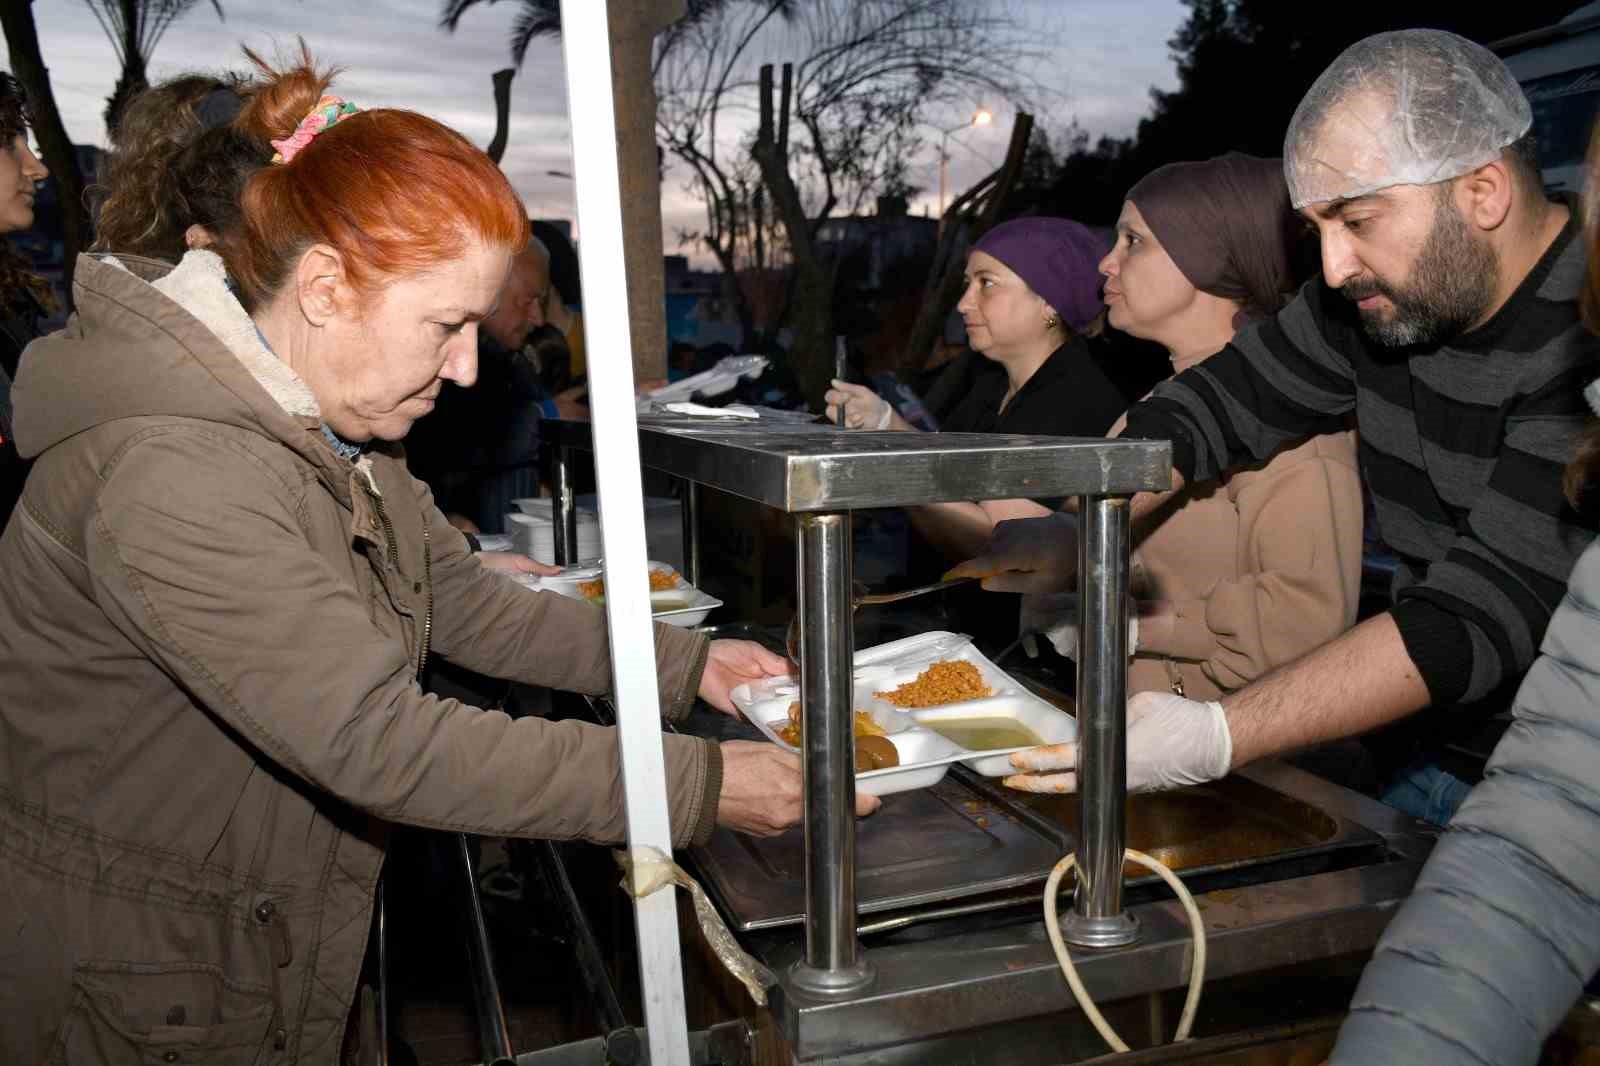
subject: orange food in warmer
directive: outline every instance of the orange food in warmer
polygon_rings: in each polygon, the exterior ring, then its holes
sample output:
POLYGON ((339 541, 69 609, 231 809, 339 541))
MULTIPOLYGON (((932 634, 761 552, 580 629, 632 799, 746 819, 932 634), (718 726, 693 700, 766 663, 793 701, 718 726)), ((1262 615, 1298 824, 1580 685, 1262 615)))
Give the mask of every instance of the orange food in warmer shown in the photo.
POLYGON ((960 660, 941 660, 933 663, 914 680, 901 685, 893 690, 874 694, 900 707, 921 708, 986 697, 993 694, 993 690, 985 684, 975 664, 960 660))

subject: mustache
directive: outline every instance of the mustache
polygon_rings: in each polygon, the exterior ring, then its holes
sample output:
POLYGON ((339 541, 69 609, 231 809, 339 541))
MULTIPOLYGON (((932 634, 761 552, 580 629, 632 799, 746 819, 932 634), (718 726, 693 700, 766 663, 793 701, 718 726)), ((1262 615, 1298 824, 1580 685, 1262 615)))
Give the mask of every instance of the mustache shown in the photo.
POLYGON ((1368 278, 1351 280, 1341 287, 1340 292, 1344 297, 1353 302, 1358 302, 1373 296, 1382 295, 1393 300, 1394 296, 1390 289, 1375 278, 1368 278))

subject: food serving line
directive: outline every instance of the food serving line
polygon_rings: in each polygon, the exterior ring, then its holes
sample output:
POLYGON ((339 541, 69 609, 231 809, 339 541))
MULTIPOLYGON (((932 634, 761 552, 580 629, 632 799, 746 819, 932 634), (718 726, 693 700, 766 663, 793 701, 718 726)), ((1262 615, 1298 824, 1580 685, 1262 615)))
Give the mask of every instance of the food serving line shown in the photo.
MULTIPOLYGON (((799 675, 805 794, 803 831, 762 842, 721 830, 690 858, 728 923, 778 978, 772 1008, 789 1053, 799 1061, 915 1062, 958 1053, 964 1062, 1017 1061, 1019 1051, 1057 1048, 1057 1057, 1024 1061, 1069 1061, 1105 1050, 1080 1015, 1038 921, 1039 888, 1053 863, 1069 850, 1080 859, 1071 908, 1062 929, 1089 995, 1101 1004, 1133 1000, 1184 987, 1193 950, 1183 911, 1140 876, 1125 881, 1137 900, 1125 907, 1123 857, 1130 808, 1136 822, 1134 846, 1154 851, 1182 873, 1199 899, 1209 943, 1208 981, 1367 951, 1408 891, 1432 842, 1412 819, 1282 763, 1265 763, 1218 785, 1126 803, 1125 726, 1129 494, 1166 485, 1170 461, 1166 442, 845 431, 822 425, 666 417, 639 418, 639 454, 646 465, 685 480, 686 576, 699 586, 697 485, 731 493, 794 515, 799 585, 799 675), (1079 793, 1074 797, 1026 797, 959 766, 932 787, 891 797, 876 815, 858 823, 855 810, 851 510, 956 500, 1078 496, 1083 649, 1078 666, 1079 793)), ((591 423, 547 420, 541 434, 555 461, 557 562, 569 562, 577 525, 572 470, 592 445, 591 423)), ((1137 1047, 1172 1037, 1130 1037, 1137 1047)))

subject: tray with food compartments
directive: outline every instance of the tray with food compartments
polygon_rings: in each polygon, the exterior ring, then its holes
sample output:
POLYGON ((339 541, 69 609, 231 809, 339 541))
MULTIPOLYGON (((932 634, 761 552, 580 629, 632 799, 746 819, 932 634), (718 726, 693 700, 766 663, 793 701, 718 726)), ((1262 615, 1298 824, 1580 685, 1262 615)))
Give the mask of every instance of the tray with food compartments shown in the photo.
MULTIPOLYGON (((1075 739, 1075 718, 1037 697, 994 664, 963 634, 929 632, 857 652, 853 663, 857 791, 879 796, 935 785, 958 762, 987 777, 1014 773, 1008 757, 1013 751, 1075 739)), ((730 695, 741 713, 775 743, 789 751, 800 751, 799 686, 795 679, 776 678, 736 687, 730 695)))
MULTIPOLYGON (((669 564, 657 561, 648 561, 652 615, 657 620, 680 627, 694 626, 702 622, 713 609, 722 605, 722 601, 693 586, 669 564)), ((560 574, 548 576, 521 574, 513 575, 518 582, 532 588, 546 590, 604 607, 605 595, 603 571, 598 564, 564 567, 560 574)))

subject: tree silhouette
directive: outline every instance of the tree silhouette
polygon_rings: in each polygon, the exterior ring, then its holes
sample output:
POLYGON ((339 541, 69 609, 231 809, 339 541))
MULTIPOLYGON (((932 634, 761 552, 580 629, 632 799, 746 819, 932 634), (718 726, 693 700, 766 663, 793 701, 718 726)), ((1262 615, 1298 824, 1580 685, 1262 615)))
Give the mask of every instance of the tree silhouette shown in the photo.
MULTIPOLYGON (((194 8, 200 0, 85 0, 112 44, 123 69, 105 109, 105 119, 108 133, 114 140, 121 114, 128 101, 148 86, 147 65, 154 48, 171 24, 194 8)), ((219 0, 207 0, 220 19, 225 17, 219 0)))
POLYGON ((1085 131, 1075 129, 1076 141, 1041 180, 1040 174, 1014 197, 1011 214, 1035 209, 1105 225, 1115 221, 1125 191, 1147 172, 1168 162, 1206 158, 1231 150, 1271 157, 1281 154, 1284 135, 1294 110, 1313 81, 1346 47, 1373 33, 1421 26, 1446 29, 1483 44, 1555 22, 1576 7, 1575 0, 1532 0, 1514 5, 1469 5, 1447 0, 1423 0, 1398 6, 1388 0, 1351 0, 1340 5, 1336 18, 1316 5, 1285 4, 1278 0, 1183 0, 1190 14, 1168 43, 1177 68, 1179 86, 1171 91, 1151 90, 1152 108, 1132 138, 1091 140, 1085 131))

